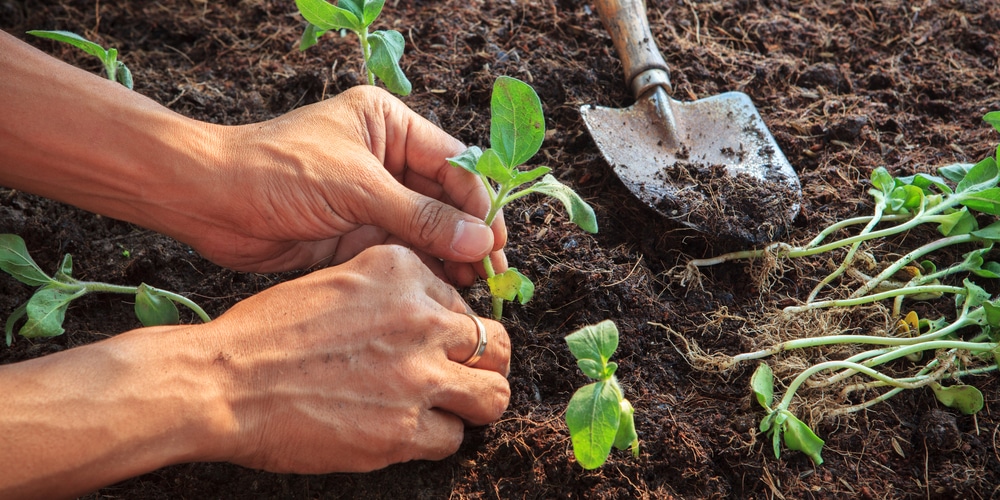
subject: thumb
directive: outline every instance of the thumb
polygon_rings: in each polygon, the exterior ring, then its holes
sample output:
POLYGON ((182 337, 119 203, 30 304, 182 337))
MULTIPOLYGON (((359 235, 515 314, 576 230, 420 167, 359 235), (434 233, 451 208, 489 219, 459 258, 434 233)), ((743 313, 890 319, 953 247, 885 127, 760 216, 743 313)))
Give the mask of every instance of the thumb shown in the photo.
POLYGON ((412 191, 401 185, 395 183, 390 191, 388 200, 383 200, 379 209, 370 211, 371 223, 385 229, 418 249, 443 260, 461 262, 475 262, 483 259, 493 250, 494 242, 493 230, 481 220, 448 204, 412 191))

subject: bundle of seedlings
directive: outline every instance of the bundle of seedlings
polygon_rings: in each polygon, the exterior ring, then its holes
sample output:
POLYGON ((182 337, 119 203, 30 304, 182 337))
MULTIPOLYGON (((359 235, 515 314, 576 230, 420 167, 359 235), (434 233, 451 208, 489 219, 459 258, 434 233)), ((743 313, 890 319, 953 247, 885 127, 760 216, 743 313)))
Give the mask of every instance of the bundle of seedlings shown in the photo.
MULTIPOLYGON (((761 361, 751 379, 751 392, 765 411, 759 431, 771 435, 775 457, 780 457, 781 443, 790 449, 802 451, 819 465, 824 441, 791 410, 797 394, 801 397, 799 414, 808 413, 811 421, 862 411, 907 389, 931 390, 939 402, 971 416, 984 407, 983 393, 962 380, 997 370, 1000 357, 1000 299, 986 291, 1000 275, 1000 264, 989 260, 994 243, 1000 240, 1000 175, 996 155, 974 164, 955 164, 938 169, 938 175, 919 174, 895 178, 884 168, 876 168, 870 177, 874 213, 833 223, 804 245, 774 243, 762 249, 736 252, 688 262, 681 278, 683 284, 700 282, 700 268, 743 259, 763 263, 763 276, 774 276, 785 264, 822 267, 819 259, 829 259, 831 271, 819 280, 802 304, 791 305, 762 319, 782 338, 761 349, 732 356, 701 353, 693 342, 687 342, 690 360, 701 369, 725 370, 746 362, 770 358, 775 369, 761 361), (880 311, 891 320, 873 328, 869 318, 880 311), (776 403, 775 381, 783 382, 793 376, 776 403), (850 318, 868 317, 869 327, 860 326, 850 318), (901 238, 923 230, 922 237, 901 238)), ((1000 111, 987 114, 983 119, 1000 132, 1000 111)))

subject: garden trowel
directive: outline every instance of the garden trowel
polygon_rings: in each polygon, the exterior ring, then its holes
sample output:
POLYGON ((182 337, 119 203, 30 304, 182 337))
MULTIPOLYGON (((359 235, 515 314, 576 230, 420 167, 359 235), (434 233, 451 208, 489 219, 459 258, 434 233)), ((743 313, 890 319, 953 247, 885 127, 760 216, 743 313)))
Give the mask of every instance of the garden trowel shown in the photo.
POLYGON ((668 67, 651 34, 643 0, 595 0, 597 11, 623 63, 626 80, 636 98, 635 104, 623 110, 584 104, 581 114, 595 142, 617 175, 633 194, 659 213, 706 233, 756 243, 771 241, 785 231, 798 212, 801 196, 799 179, 748 96, 738 92, 730 92, 689 102, 672 100, 668 67))

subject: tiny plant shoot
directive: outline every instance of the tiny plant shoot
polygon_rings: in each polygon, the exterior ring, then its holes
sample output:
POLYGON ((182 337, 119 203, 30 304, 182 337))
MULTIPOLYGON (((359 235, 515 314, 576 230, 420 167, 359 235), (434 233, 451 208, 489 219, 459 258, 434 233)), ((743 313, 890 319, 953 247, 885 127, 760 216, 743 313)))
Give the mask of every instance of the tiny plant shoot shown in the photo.
POLYGON ((584 469, 594 469, 604 464, 613 447, 622 450, 630 447, 634 458, 639 456, 639 443, 634 423, 634 409, 624 395, 615 375, 618 364, 609 360, 618 347, 619 333, 614 323, 608 319, 595 325, 587 326, 569 335, 565 339, 581 370, 589 377, 597 381, 576 390, 567 407, 566 418, 575 457, 584 469))
MULTIPOLYGON (((1000 360, 1000 297, 993 297, 976 281, 1000 279, 1000 263, 987 260, 1000 236, 1000 172, 996 155, 974 164, 955 164, 938 169, 939 176, 922 174, 895 178, 881 166, 872 172, 870 193, 874 200, 873 214, 834 223, 805 245, 774 244, 764 249, 738 252, 689 262, 684 281, 697 280, 697 267, 742 259, 760 258, 787 259, 821 255, 839 258, 839 264, 816 285, 803 304, 784 308, 787 315, 822 309, 852 307, 884 301, 891 304, 897 327, 883 335, 838 333, 791 339, 760 350, 717 359, 711 363, 722 370, 741 362, 761 359, 791 350, 834 345, 855 345, 850 357, 816 363, 802 370, 788 385, 780 401, 774 402, 774 374, 768 364, 761 363, 751 378, 751 391, 767 412, 760 425, 760 431, 771 434, 775 456, 779 456, 781 441, 790 449, 802 451, 819 465, 824 442, 789 410, 794 396, 801 389, 840 387, 841 399, 858 398, 859 402, 823 410, 824 418, 864 410, 907 389, 930 389, 940 403, 966 414, 975 414, 985 406, 981 390, 961 382, 961 378, 997 371, 1000 360), (885 246, 884 238, 902 234, 921 225, 933 226, 940 236, 914 249, 896 248, 879 263, 868 245, 885 246), (915 310, 905 310, 904 299, 919 301, 946 299, 955 309, 954 317, 920 318, 915 310), (956 245, 969 250, 958 259, 934 256, 934 252, 956 245), (826 239, 853 227, 862 228, 829 243, 826 239), (980 221, 995 220, 984 228, 980 221)), ((983 119, 1000 132, 1000 111, 986 114, 983 119)))
POLYGON ((103 65, 108 79, 119 83, 131 90, 133 86, 132 74, 125 64, 118 60, 118 51, 115 47, 107 49, 72 32, 62 31, 33 30, 26 32, 31 35, 67 43, 80 49, 100 59, 103 65))
POLYGON ((73 301, 91 292, 119 293, 135 295, 135 314, 144 326, 175 324, 179 321, 179 312, 174 303, 180 303, 192 310, 206 323, 211 319, 204 310, 192 301, 180 295, 143 284, 137 287, 121 286, 98 282, 81 281, 72 278, 72 257, 66 254, 55 276, 50 276, 41 269, 30 256, 21 237, 11 234, 0 234, 0 268, 21 282, 38 288, 27 303, 17 308, 7 320, 5 326, 6 342, 8 346, 12 344, 15 326, 22 320, 26 320, 17 333, 27 338, 60 336, 64 331, 62 326, 68 306, 73 301))
MULTIPOLYGON (((586 231, 596 233, 598 229, 594 210, 574 191, 549 174, 551 168, 543 166, 523 171, 518 169, 539 150, 545 135, 544 118, 540 100, 534 90, 527 84, 514 78, 502 76, 495 81, 491 99, 490 147, 484 151, 474 145, 458 156, 447 159, 451 164, 469 171, 481 179, 489 194, 490 208, 484 220, 490 226, 503 206, 526 195, 538 193, 558 199, 564 206, 571 221, 586 231)), ((502 274, 496 274, 489 256, 483 262, 492 296, 493 318, 499 320, 502 314, 503 301, 517 300, 522 304, 528 303, 534 293, 534 283, 512 267, 502 274)))
POLYGON ((369 28, 382 11, 385 0, 339 0, 336 5, 323 0, 295 0, 300 14, 309 22, 300 42, 300 52, 318 43, 318 38, 328 31, 348 30, 355 33, 359 38, 368 85, 375 85, 376 77, 383 82, 388 90, 399 95, 406 96, 411 92, 411 84, 404 74, 399 64, 404 51, 405 42, 403 36, 395 30, 380 30, 369 33, 369 28))

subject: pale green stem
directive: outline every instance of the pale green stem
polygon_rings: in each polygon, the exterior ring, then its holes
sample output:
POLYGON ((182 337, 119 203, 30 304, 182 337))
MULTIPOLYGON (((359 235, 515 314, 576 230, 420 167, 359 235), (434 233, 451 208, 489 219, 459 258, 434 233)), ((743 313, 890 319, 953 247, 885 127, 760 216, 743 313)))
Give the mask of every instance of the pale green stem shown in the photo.
POLYGON ((360 42, 363 58, 363 62, 367 77, 368 86, 369 85, 375 86, 375 76, 370 67, 371 48, 368 39, 369 32, 366 26, 362 31, 357 32, 360 42))
POLYGON ((894 275, 907 265, 916 259, 936 250, 952 245, 975 241, 980 239, 970 234, 961 235, 943 238, 924 245, 910 252, 897 260, 890 266, 885 269, 878 275, 851 294, 850 298, 855 298, 860 297, 868 293, 876 287, 882 282, 894 275))
MULTIPOLYGON (((863 241, 858 241, 851 245, 850 249, 839 267, 833 272, 827 276, 816 285, 806 300, 807 304, 813 302, 823 288, 845 272, 854 261, 854 257, 863 241)), ((875 212, 868 224, 861 231, 858 235, 863 235, 869 233, 880 221, 884 211, 884 205, 880 203, 875 206, 875 212)))
POLYGON ((964 294, 968 292, 964 287, 960 287, 941 285, 924 285, 915 287, 894 289, 871 295, 856 297, 853 295, 847 299, 837 299, 815 302, 800 306, 792 306, 786 307, 783 311, 786 313, 797 313, 815 309, 835 307, 846 307, 870 303, 903 295, 908 295, 930 293, 941 293, 964 294))
MULTIPOLYGON (((61 288, 78 290, 82 289, 88 292, 105 293, 111 293, 133 295, 138 294, 138 287, 109 284, 101 282, 82 281, 69 278, 73 281, 66 282, 55 280, 49 282, 61 288)), ((176 293, 152 287, 149 289, 163 296, 176 303, 182 304, 194 312, 203 322, 207 322, 211 321, 211 317, 196 303, 185 297, 176 293)))

